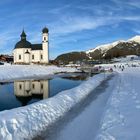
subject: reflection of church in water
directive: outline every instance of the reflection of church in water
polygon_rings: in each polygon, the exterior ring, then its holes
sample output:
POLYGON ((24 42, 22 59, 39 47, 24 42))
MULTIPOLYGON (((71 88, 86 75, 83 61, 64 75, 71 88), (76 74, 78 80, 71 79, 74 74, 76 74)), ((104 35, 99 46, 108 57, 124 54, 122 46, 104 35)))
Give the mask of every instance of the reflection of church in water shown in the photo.
POLYGON ((37 80, 35 81, 15 81, 14 84, 14 93, 16 97, 22 104, 23 105, 29 104, 27 103, 33 99, 37 100, 40 99, 44 99, 48 98, 49 94, 49 81, 47 80, 37 80))

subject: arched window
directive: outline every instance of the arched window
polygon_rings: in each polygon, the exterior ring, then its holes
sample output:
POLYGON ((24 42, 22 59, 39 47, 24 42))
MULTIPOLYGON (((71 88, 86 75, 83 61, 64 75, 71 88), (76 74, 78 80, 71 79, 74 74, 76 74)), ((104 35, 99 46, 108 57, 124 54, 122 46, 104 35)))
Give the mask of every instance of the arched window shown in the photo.
POLYGON ((19 55, 19 61, 21 59, 21 55, 19 55))
POLYGON ((35 87, 35 85, 33 83, 32 86, 33 90, 35 87))
POLYGON ((20 83, 19 87, 20 91, 22 89, 22 85, 20 83))
POLYGON ((41 84, 41 89, 43 89, 43 84, 41 84))
POLYGON ((43 55, 41 53, 41 59, 43 59, 43 55))
POLYGON ((32 59, 34 59, 34 55, 32 55, 32 59))
POLYGON ((46 40, 46 37, 44 37, 44 40, 46 40))

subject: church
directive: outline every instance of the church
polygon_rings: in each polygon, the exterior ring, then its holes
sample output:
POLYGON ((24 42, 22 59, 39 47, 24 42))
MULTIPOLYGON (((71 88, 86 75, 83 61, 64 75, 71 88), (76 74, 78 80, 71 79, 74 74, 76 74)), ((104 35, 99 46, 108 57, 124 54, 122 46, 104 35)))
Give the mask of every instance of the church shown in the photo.
POLYGON ((42 33, 42 44, 31 44, 28 40, 27 42, 26 36, 26 32, 25 34, 24 29, 22 32, 20 36, 21 36, 21 40, 18 42, 17 42, 13 51, 14 59, 14 64, 48 64, 49 62, 49 45, 48 38, 49 32, 48 28, 44 27, 46 28, 43 28, 42 33))

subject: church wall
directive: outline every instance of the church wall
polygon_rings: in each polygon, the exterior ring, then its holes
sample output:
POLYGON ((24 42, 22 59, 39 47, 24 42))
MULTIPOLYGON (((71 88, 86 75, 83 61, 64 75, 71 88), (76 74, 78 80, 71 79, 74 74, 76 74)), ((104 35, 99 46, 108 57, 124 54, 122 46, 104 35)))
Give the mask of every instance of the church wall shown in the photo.
POLYGON ((26 53, 24 55, 24 61, 26 64, 30 64, 30 54, 26 53))
POLYGON ((32 63, 39 63, 40 61, 41 51, 39 50, 35 50, 31 52, 31 54, 30 58, 32 63))
POLYGON ((24 48, 19 49, 21 48, 17 49, 15 49, 14 52, 14 63, 27 63, 31 60, 29 60, 30 57, 25 56, 28 55, 24 53, 28 50, 30 53, 31 49, 29 48, 30 49, 24 48))

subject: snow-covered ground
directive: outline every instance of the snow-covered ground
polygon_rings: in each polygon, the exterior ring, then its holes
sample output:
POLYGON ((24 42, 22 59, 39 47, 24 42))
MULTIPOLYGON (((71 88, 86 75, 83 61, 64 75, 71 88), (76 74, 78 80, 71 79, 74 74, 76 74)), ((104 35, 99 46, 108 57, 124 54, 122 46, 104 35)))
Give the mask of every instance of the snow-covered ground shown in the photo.
POLYGON ((46 66, 30 65, 1 65, 0 68, 0 81, 5 81, 18 79, 31 78, 44 77, 44 76, 49 78, 50 77, 56 73, 65 72, 75 72, 78 70, 74 68, 59 67, 53 66, 46 66))
POLYGON ((0 140, 16 140, 31 139, 42 131, 48 126, 58 120, 58 118, 59 118, 65 114, 73 107, 82 100, 87 97, 90 92, 99 85, 102 81, 106 79, 109 74, 103 75, 105 74, 99 74, 82 83, 81 85, 75 88, 68 90, 62 92, 53 97, 25 107, 14 109, 7 111, 0 112, 0 140))
POLYGON ((118 62, 122 62, 120 63, 124 62, 122 63, 127 62, 134 61, 134 62, 138 60, 139 62, 140 58, 140 57, 135 55, 129 55, 125 57, 114 58, 113 61, 118 62))
MULTIPOLYGON (((115 77, 110 81, 107 90, 104 86, 104 91, 96 101, 91 101, 90 105, 84 109, 81 113, 67 124, 63 128, 56 137, 55 137, 50 140, 66 140, 64 139, 70 140, 68 139, 77 140, 77 139, 84 140, 86 139, 91 140, 95 139, 98 140, 139 140, 140 138, 139 129, 140 131, 140 123, 139 119, 140 115, 140 93, 139 95, 140 87, 139 85, 140 81, 140 67, 133 67, 123 64, 119 63, 119 65, 123 65, 126 67, 125 68, 122 72, 122 69, 118 67, 113 69, 118 73, 115 73, 115 77), (107 94, 111 96, 106 100, 108 100, 107 105, 105 101, 107 97, 106 96, 107 94), (100 121, 99 125, 98 121, 100 121)), ((106 64, 106 67, 114 67, 114 65, 111 65, 107 66, 106 64)))
POLYGON ((116 85, 108 102, 104 116, 101 123, 101 128, 97 137, 97 140, 139 140, 140 138, 140 132, 139 134, 140 127, 140 123, 139 119, 140 115, 140 85, 139 87, 140 79, 140 67, 128 67, 122 72, 118 73, 118 78, 116 82, 116 85))
MULTIPOLYGON (((131 62, 115 63, 116 64, 101 65, 106 68, 113 68, 115 72, 114 80, 110 81, 107 88, 104 92, 111 96, 107 99, 107 104, 100 104, 99 101, 104 99, 98 100, 94 103, 94 101, 85 109, 86 113, 83 113, 72 122, 57 138, 58 140, 67 139, 68 134, 72 132, 73 129, 75 133, 72 136, 72 140, 75 140, 80 138, 84 139, 93 140, 93 139, 100 140, 139 140, 140 134, 139 135, 140 123, 139 119, 140 115, 140 93, 139 95, 140 87, 139 85, 140 81, 140 65, 139 61, 129 61, 131 62), (92 114, 96 112, 92 109, 99 105, 100 110, 102 113, 97 111, 96 115, 92 118, 92 114), (96 133, 92 134, 88 133, 95 128, 97 128, 96 133), (122 72, 122 66, 126 67, 122 72), (96 123, 95 126, 92 125, 93 121, 96 123), (79 129, 82 132, 79 136, 79 129), (84 122, 85 117, 88 121, 84 122), (78 126, 76 130, 75 123, 77 127, 78 126), (88 135, 86 138, 86 134, 88 135)), ((28 106, 7 111, 0 112, 0 140, 15 140, 30 139, 37 135, 40 135, 40 132, 45 130, 51 124, 57 122, 58 119, 63 116, 72 108, 78 103, 86 99, 87 96, 98 86, 100 87, 101 82, 107 78, 110 74, 106 74, 106 78, 104 74, 99 74, 82 83, 81 85, 77 87, 60 93, 53 97, 34 104, 28 106)), ((39 77, 42 72, 42 75, 50 75, 58 72, 67 71, 72 71, 75 69, 58 68, 53 66, 47 67, 39 66, 11 66, 13 67, 6 66, 2 66, 0 69, 1 80, 20 78, 21 74, 24 78, 38 75, 39 77)))

